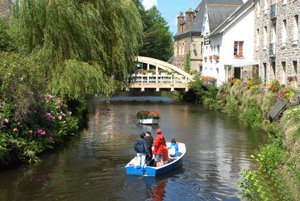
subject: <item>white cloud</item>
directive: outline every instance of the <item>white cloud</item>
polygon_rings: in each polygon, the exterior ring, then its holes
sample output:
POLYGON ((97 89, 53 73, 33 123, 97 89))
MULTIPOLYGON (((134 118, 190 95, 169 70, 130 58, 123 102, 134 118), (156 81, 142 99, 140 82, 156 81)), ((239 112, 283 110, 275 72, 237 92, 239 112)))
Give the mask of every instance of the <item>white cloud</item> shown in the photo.
POLYGON ((157 0, 143 0, 143 5, 146 10, 150 9, 151 8, 154 6, 158 6, 157 0))

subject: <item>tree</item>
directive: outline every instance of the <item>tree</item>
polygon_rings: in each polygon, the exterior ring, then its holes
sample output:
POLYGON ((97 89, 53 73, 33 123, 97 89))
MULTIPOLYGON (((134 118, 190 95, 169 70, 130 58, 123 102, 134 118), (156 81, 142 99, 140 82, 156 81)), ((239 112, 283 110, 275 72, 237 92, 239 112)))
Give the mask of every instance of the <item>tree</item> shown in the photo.
POLYGON ((20 38, 21 42, 24 46, 24 50, 46 66, 45 70, 50 80, 50 89, 55 92, 70 98, 79 98, 87 94, 100 93, 109 94, 126 83, 130 74, 134 71, 135 65, 135 57, 138 52, 138 44, 140 43, 142 34, 142 25, 138 11, 132 0, 82 0, 78 1, 70 0, 17 0, 14 5, 13 20, 12 28, 16 30, 16 38, 20 38))
POLYGON ((147 56, 159 59, 166 61, 172 56, 173 52, 173 47, 172 34, 169 30, 166 20, 162 17, 160 12, 155 6, 148 10, 145 10, 140 1, 141 0, 134 0, 139 10, 143 23, 143 33, 144 31, 143 43, 140 48, 139 53, 140 56, 147 56))
POLYGON ((184 70, 188 73, 190 73, 191 69, 190 62, 190 55, 191 57, 190 52, 189 50, 186 55, 185 63, 184 66, 184 70))

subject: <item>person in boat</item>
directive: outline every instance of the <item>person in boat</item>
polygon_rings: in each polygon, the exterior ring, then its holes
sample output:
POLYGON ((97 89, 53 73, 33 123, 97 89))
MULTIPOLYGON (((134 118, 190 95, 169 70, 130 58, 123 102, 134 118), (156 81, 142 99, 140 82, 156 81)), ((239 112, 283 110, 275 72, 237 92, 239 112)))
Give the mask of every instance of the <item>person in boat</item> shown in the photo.
POLYGON ((171 142, 171 143, 168 149, 169 149, 169 153, 170 157, 178 157, 179 155, 179 150, 178 145, 176 141, 176 139, 172 139, 171 142))
POLYGON ((147 165, 151 165, 152 163, 153 154, 152 151, 153 142, 154 138, 153 139, 152 135, 150 131, 146 131, 148 132, 145 132, 145 136, 144 138, 147 144, 147 146, 149 153, 146 157, 146 161, 147 165))
POLYGON ((163 156, 164 148, 166 147, 166 143, 165 138, 163 134, 161 129, 159 127, 156 131, 157 135, 154 139, 153 144, 154 148, 153 150, 154 158, 156 163, 156 167, 160 167, 164 165, 163 160, 163 156))
POLYGON ((137 161, 136 165, 138 166, 142 166, 142 167, 144 166, 146 161, 146 157, 149 153, 149 151, 148 149, 146 140, 144 139, 145 135, 145 133, 141 133, 140 136, 140 138, 136 140, 134 144, 134 148, 137 153, 137 161))

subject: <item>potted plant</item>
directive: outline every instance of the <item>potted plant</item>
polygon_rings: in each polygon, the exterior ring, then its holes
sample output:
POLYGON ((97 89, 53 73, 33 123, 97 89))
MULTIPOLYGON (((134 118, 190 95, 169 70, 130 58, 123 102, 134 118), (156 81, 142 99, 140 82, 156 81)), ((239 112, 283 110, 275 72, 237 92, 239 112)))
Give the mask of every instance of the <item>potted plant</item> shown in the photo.
POLYGON ((218 63, 219 59, 219 55, 213 55, 213 59, 217 61, 218 63))
POLYGON ((157 124, 160 117, 160 113, 156 111, 149 111, 141 110, 143 111, 139 111, 136 115, 136 116, 139 120, 139 123, 144 124, 157 124))

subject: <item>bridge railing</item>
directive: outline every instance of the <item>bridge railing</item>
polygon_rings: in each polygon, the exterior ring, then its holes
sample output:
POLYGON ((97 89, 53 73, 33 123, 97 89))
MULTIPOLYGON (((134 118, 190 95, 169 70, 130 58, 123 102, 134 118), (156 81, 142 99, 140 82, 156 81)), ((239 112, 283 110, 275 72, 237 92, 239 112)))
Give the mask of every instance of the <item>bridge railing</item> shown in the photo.
POLYGON ((188 83, 189 80, 183 76, 182 75, 174 74, 168 75, 170 74, 155 74, 150 73, 146 74, 134 74, 132 75, 132 79, 133 83, 140 83, 144 84, 153 83, 188 83))

